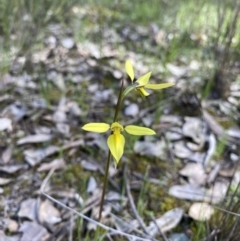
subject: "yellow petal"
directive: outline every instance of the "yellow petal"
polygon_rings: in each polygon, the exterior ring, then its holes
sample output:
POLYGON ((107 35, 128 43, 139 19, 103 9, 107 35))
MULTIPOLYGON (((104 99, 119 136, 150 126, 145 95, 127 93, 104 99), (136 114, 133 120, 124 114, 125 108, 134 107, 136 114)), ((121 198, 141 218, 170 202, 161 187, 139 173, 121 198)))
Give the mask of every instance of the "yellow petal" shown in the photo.
POLYGON ((137 88, 137 89, 140 93, 142 97, 144 97, 150 95, 144 88, 145 87, 139 87, 141 88, 137 88))
POLYGON ((134 71, 131 63, 130 60, 127 60, 125 64, 125 68, 126 72, 132 81, 134 80, 134 71))
POLYGON ((148 72, 148 73, 142 76, 136 81, 139 85, 140 86, 145 86, 148 82, 151 75, 151 72, 148 72))
POLYGON ((173 83, 164 83, 160 84, 146 84, 144 87, 148 89, 154 89, 154 90, 167 88, 172 86, 176 84, 173 83))
POLYGON ((85 124, 82 128, 83 130, 88 131, 99 133, 102 133, 108 131, 110 127, 110 125, 106 123, 87 123, 89 124, 85 124))
POLYGON ((153 130, 149 128, 136 126, 132 125, 129 125, 125 127, 125 129, 129 134, 136 135, 152 135, 156 134, 154 130, 153 132, 153 130))
POLYGON ((125 142, 125 139, 123 135, 119 134, 113 134, 108 137, 107 143, 111 153, 115 159, 117 163, 118 163, 123 154, 125 142))

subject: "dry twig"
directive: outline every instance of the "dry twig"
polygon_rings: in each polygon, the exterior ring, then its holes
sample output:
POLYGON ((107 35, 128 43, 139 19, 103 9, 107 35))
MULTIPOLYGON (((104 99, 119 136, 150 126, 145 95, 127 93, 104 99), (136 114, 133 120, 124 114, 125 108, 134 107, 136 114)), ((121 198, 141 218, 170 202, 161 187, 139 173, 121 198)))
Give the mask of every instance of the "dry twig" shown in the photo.
POLYGON ((128 164, 124 163, 124 178, 126 186, 127 195, 129 200, 130 206, 134 214, 134 215, 138 221, 140 226, 146 234, 148 234, 147 229, 142 219, 138 213, 138 212, 134 203, 133 197, 132 197, 129 183, 127 175, 127 165, 128 164))

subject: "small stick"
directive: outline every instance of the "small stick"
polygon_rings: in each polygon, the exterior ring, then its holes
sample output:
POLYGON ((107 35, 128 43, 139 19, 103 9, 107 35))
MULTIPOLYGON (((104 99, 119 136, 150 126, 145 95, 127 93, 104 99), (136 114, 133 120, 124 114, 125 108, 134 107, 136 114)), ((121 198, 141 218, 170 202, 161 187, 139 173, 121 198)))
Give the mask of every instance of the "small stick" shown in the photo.
POLYGON ((161 235, 164 241, 168 241, 167 237, 166 236, 161 230, 157 224, 156 221, 152 215, 150 215, 151 220, 152 220, 155 225, 157 229, 161 235))
POLYGON ((98 221, 100 222, 101 221, 101 217, 103 208, 104 200, 106 190, 108 178, 109 167, 110 165, 111 153, 109 149, 108 153, 107 164, 105 169, 104 182, 103 190, 101 198, 100 206, 99 215, 98 221))
POLYGON ((138 213, 138 212, 134 203, 133 196, 132 198, 130 187, 127 176, 127 165, 125 162, 124 167, 124 176, 126 187, 126 189, 130 205, 132 210, 134 214, 134 215, 138 221, 141 228, 143 229, 144 233, 148 234, 147 228, 146 227, 142 219, 138 213))

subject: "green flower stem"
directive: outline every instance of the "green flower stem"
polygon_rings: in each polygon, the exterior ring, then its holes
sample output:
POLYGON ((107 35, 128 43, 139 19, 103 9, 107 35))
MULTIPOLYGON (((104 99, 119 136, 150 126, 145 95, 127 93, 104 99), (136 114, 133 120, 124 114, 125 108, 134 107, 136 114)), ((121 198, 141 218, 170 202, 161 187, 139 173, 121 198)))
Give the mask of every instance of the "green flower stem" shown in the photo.
MULTIPOLYGON (((109 167, 110 165, 111 153, 109 149, 108 155, 106 169, 105 167, 104 183, 103 190, 101 198, 99 214, 99 219, 98 217, 99 222, 101 221, 101 217, 103 208, 105 194, 107 185, 108 175, 109 167)), ((117 104, 115 110, 114 118, 113 123, 117 121, 118 116, 120 109, 122 101, 123 85, 123 80, 122 83, 118 98, 117 104)))
POLYGON ((123 80, 122 83, 118 98, 117 104, 115 109, 114 120, 113 118, 113 123, 117 121, 118 116, 120 109, 122 101, 123 86, 123 80))
POLYGON ((100 222, 101 220, 101 216, 103 207, 105 194, 107 185, 108 175, 109 167, 110 165, 111 153, 109 149, 108 154, 107 163, 105 171, 104 180, 103 192, 102 193, 100 206, 99 215, 98 221, 100 222))

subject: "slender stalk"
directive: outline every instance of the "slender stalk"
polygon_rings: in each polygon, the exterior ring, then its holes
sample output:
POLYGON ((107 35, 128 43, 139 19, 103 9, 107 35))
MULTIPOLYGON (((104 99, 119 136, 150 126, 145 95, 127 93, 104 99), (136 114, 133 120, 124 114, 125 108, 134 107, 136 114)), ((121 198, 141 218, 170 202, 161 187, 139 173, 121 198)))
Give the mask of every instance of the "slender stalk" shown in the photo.
POLYGON ((122 101, 123 86, 123 79, 122 81, 121 88, 119 94, 117 104, 115 110, 115 112, 113 122, 116 122, 117 120, 121 105, 122 101))
POLYGON ((107 164, 105 169, 104 182, 103 191, 102 193, 100 206, 99 215, 98 221, 100 222, 103 208, 105 194, 107 185, 108 175, 109 168, 110 164, 111 154, 109 149, 108 153, 107 164))
MULTIPOLYGON (((105 169, 104 182, 103 191, 102 193, 100 206, 99 215, 98 221, 100 222, 103 208, 105 194, 107 185, 108 177, 108 173, 110 164, 111 154, 110 149, 108 153, 107 164, 105 169)), ((118 114, 120 110, 122 98, 123 88, 123 80, 121 86, 121 87, 118 98, 117 105, 116 105, 114 117, 113 122, 116 122, 118 117, 118 114)))

